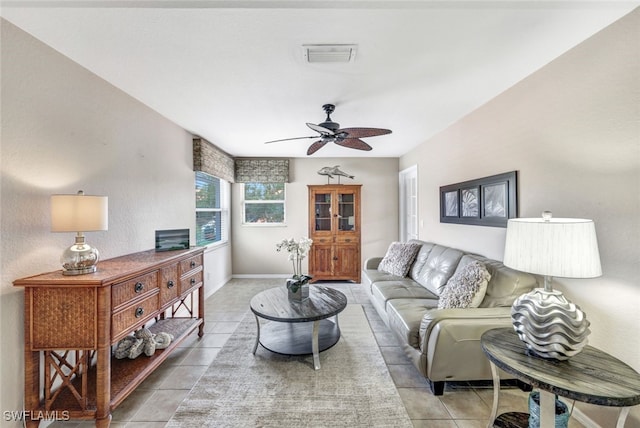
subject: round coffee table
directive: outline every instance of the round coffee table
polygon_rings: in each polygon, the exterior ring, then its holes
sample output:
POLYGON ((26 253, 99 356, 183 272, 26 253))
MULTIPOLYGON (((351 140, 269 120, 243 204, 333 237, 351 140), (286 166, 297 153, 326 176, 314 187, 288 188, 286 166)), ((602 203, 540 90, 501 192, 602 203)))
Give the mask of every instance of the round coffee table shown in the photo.
POLYGON ((255 354, 259 343, 267 350, 280 354, 289 355, 313 355, 314 369, 320 369, 319 353, 331 347, 337 343, 340 337, 340 331, 338 323, 338 314, 343 311, 347 304, 347 297, 338 290, 318 285, 310 285, 309 298, 301 303, 289 301, 286 286, 269 289, 257 294, 251 299, 250 308, 256 317, 257 333, 253 354, 255 354), (260 318, 273 321, 260 326, 260 318), (333 317, 333 321, 328 319, 333 317))

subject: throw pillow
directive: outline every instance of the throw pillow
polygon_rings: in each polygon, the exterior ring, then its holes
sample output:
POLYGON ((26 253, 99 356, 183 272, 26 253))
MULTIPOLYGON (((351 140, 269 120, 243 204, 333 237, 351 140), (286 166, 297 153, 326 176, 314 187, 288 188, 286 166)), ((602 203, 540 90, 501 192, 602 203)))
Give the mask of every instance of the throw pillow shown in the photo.
POLYGON ((478 261, 473 261, 454 274, 447 283, 439 299, 438 306, 439 309, 456 308, 478 307, 481 303, 486 293, 487 286, 491 276, 485 265, 478 261))
POLYGON ((393 242, 390 245, 385 256, 378 266, 378 270, 399 276, 406 277, 411 266, 417 254, 421 247, 421 244, 415 243, 407 243, 393 242))

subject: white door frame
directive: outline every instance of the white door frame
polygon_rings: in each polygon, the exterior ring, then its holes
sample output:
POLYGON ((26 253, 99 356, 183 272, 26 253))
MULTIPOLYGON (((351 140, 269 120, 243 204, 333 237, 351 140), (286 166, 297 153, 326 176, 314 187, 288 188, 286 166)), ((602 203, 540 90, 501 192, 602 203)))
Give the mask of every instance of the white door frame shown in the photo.
POLYGON ((400 241, 405 242, 411 239, 418 239, 418 169, 417 165, 413 165, 399 172, 399 221, 400 241))

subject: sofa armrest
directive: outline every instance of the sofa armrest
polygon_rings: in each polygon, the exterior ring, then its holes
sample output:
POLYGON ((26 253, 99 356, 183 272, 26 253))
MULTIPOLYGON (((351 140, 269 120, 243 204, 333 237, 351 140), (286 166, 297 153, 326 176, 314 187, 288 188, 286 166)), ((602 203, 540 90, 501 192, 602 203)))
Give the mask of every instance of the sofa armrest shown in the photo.
POLYGON ((511 327, 510 307, 497 307, 493 308, 437 309, 428 310, 421 321, 421 327, 419 333, 420 346, 419 357, 422 373, 433 382, 475 380, 487 380, 492 378, 490 364, 483 351, 480 342, 482 335, 490 329, 504 327, 511 327))
POLYGON ((433 309, 427 310, 422 319, 419 332, 420 344, 421 351, 425 354, 428 347, 429 342, 433 342, 432 334, 439 333, 442 329, 446 329, 448 325, 456 325, 459 331, 459 326, 470 325, 469 331, 470 335, 476 335, 481 331, 485 331, 496 327, 496 323, 511 325, 511 307, 493 307, 495 308, 433 309))
POLYGON ((378 267, 383 258, 384 257, 372 257, 367 259, 366 259, 364 263, 364 269, 367 270, 377 270, 378 267))

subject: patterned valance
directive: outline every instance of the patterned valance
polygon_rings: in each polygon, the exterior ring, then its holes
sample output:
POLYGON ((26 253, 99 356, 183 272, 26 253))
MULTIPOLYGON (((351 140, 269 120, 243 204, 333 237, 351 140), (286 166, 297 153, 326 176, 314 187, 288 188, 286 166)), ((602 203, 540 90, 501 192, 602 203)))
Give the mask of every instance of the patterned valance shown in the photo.
POLYGON ((234 182, 234 159, 226 153, 215 146, 211 143, 199 137, 193 137, 193 167, 194 171, 200 171, 225 180, 230 182, 234 182))
POLYGON ((235 180, 237 183, 258 182, 274 183, 277 182, 289 182, 289 159, 283 159, 270 158, 260 159, 245 159, 237 158, 235 161, 235 180))

